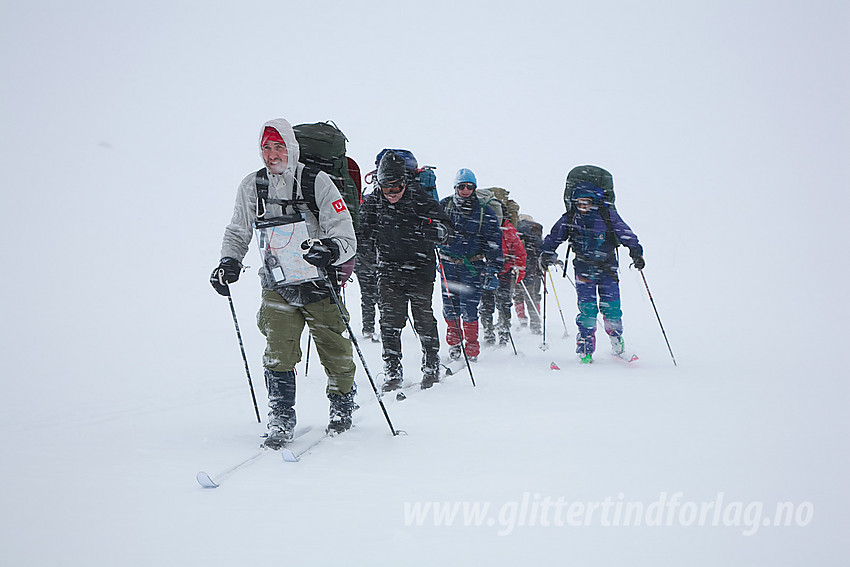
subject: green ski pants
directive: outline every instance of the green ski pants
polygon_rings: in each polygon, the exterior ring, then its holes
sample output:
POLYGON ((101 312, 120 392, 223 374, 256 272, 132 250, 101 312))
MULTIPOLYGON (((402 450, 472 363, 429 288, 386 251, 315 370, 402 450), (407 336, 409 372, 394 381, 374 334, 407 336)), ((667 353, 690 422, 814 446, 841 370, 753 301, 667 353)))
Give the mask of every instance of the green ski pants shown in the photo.
MULTIPOLYGON (((349 338, 344 334, 347 329, 336 304, 329 298, 300 307, 290 305, 277 292, 263 289, 261 303, 257 318, 257 323, 267 342, 263 360, 264 367, 277 372, 284 372, 293 370, 302 357, 300 342, 305 323, 307 324, 328 379, 327 393, 346 394, 353 388, 356 367, 353 360, 353 349, 349 338)), ((349 316, 343 305, 342 310, 349 316)))

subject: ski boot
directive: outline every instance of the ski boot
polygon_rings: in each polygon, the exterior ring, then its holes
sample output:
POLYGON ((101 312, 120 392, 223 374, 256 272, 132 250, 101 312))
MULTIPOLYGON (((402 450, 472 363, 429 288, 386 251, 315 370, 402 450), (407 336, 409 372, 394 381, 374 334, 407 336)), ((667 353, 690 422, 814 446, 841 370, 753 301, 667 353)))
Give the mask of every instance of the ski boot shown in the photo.
POLYGON ((423 350, 421 364, 421 370, 423 374, 420 385, 421 389, 427 389, 440 382, 440 357, 438 353, 439 349, 439 338, 429 339, 426 337, 423 341, 423 350))
POLYGON ((624 339, 623 339, 622 335, 610 335, 610 339, 612 350, 612 354, 615 356, 620 356, 624 353, 625 349, 624 339))
POLYGON ((494 326, 491 318, 487 317, 482 317, 480 320, 483 333, 483 347, 491 347, 495 345, 496 341, 496 335, 494 330, 494 326))
POLYGON ((296 424, 296 415, 294 407, 295 401, 295 371, 278 372, 265 368, 264 374, 268 395, 269 406, 268 423, 269 433, 262 446, 269 449, 278 450, 292 440, 296 424))
POLYGON ((420 385, 421 389, 427 389, 440 382, 440 375, 439 364, 435 367, 427 367, 423 368, 423 374, 422 379, 420 385))
POLYGON ((352 427, 352 413, 357 408, 354 400, 356 393, 356 387, 352 387, 351 391, 346 394, 327 393, 330 402, 329 417, 329 423, 325 433, 332 434, 337 434, 345 432, 352 427))
POLYGON ((279 425, 270 423, 268 427, 269 432, 262 446, 267 449, 275 450, 279 450, 294 439, 294 426, 290 427, 287 425, 279 425))
POLYGON ((592 357, 595 350, 595 334, 591 333, 588 335, 584 336, 580 333, 576 343, 576 352, 579 356, 582 364, 589 364, 593 362, 592 357))
POLYGON ((403 369, 400 360, 397 358, 389 358, 385 360, 384 372, 385 379, 380 390, 385 393, 400 389, 403 381, 403 369))

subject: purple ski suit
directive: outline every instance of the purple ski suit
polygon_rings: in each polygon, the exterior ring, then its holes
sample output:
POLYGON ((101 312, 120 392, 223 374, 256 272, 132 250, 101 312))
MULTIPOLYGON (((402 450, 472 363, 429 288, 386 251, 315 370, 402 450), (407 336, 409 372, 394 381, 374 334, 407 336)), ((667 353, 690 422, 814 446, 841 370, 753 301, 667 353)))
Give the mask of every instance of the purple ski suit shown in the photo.
POLYGON ((605 332, 615 340, 619 341, 623 330, 619 287, 617 246, 621 244, 629 248, 632 259, 643 255, 643 251, 636 235, 613 208, 604 203, 602 191, 590 183, 580 183, 573 191, 571 209, 558 220, 544 240, 541 252, 554 252, 560 244, 569 239, 571 248, 575 254, 573 263, 579 313, 575 319, 578 328, 577 351, 580 355, 591 355, 595 350, 595 335, 597 314, 602 311, 605 332), (593 199, 593 206, 587 213, 581 213, 576 206, 576 200, 589 197, 593 199))

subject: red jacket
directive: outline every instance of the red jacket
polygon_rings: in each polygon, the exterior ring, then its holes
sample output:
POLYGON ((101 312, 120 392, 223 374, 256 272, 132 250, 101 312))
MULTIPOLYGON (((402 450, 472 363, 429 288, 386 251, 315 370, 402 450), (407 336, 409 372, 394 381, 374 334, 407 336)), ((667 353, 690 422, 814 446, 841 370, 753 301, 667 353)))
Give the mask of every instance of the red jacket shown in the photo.
POLYGON ((516 282, 521 282, 525 274, 527 257, 525 249, 519 237, 518 233, 510 221, 505 220, 501 226, 504 263, 504 268, 501 273, 502 275, 515 267, 518 269, 516 282))

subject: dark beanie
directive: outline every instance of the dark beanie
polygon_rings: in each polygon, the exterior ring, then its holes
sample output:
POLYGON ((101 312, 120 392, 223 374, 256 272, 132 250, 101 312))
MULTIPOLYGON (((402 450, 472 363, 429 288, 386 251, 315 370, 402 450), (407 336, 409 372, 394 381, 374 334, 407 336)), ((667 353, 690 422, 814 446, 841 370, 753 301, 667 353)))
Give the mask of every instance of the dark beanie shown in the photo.
POLYGON ((405 161, 403 157, 389 149, 383 156, 378 166, 377 175, 377 180, 379 187, 392 187, 404 184, 405 174, 405 161))

